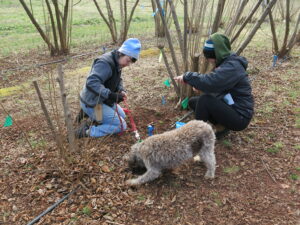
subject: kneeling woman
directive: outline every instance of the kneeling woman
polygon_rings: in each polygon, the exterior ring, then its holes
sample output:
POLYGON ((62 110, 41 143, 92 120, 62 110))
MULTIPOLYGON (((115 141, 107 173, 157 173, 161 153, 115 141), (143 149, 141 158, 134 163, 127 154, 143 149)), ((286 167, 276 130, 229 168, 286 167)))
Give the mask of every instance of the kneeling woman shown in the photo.
POLYGON ((94 60, 92 67, 80 95, 80 105, 82 110, 89 118, 95 125, 88 126, 87 122, 83 123, 75 132, 75 137, 80 138, 89 136, 94 137, 99 137, 114 133, 118 133, 126 129, 125 114, 121 107, 117 104, 127 98, 127 96, 123 86, 121 75, 121 70, 137 60, 140 54, 141 44, 139 40, 134 38, 130 38, 124 42, 122 46, 118 50, 114 50, 105 54, 94 60))
POLYGON ((229 130, 240 131, 247 127, 253 115, 254 102, 253 99, 250 82, 246 71, 248 63, 246 59, 231 52, 231 48, 230 43, 227 37, 221 34, 215 33, 205 43, 203 50, 204 55, 210 63, 215 63, 216 67, 213 71, 208 74, 201 74, 194 72, 188 72, 181 76, 175 78, 177 81, 186 83, 192 86, 194 89, 201 90, 204 94, 196 97, 192 97, 189 101, 189 107, 194 110, 196 119, 210 122, 215 125, 221 125, 226 128, 216 133, 218 138, 228 133, 229 130))

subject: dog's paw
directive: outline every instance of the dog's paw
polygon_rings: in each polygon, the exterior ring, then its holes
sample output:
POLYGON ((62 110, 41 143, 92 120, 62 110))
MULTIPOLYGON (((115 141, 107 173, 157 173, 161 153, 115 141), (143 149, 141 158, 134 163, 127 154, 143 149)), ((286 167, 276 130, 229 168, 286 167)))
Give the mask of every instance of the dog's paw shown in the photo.
POLYGON ((125 182, 127 184, 125 185, 131 186, 135 186, 139 185, 139 184, 136 179, 130 179, 125 182))
POLYGON ((214 179, 215 177, 216 176, 212 173, 208 171, 207 171, 204 177, 206 179, 214 179))
POLYGON ((202 162, 201 157, 198 155, 197 155, 193 158, 194 162, 202 162))

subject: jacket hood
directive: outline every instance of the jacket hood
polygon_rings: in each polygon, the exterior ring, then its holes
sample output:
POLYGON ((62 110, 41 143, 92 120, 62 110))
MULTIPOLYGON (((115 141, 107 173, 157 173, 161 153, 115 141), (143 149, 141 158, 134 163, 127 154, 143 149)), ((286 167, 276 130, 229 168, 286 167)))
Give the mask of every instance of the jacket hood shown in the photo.
POLYGON ((231 47, 229 39, 225 35, 217 33, 215 33, 210 36, 210 37, 214 45, 214 49, 216 57, 216 66, 219 66, 224 60, 226 58, 231 54, 231 47))
POLYGON ((243 69, 247 70, 248 64, 248 62, 246 58, 241 56, 239 56, 235 53, 233 53, 227 58, 232 59, 237 61, 245 68, 243 69))

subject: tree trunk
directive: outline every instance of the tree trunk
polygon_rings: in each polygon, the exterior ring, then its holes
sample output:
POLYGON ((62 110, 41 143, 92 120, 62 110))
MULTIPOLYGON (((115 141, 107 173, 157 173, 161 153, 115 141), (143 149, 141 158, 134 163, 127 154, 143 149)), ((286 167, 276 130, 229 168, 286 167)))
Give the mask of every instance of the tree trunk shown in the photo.
MULTIPOLYGON (((126 27, 124 35, 122 38, 122 43, 126 40, 130 26, 133 16, 134 13, 137 6, 139 2, 139 0, 136 0, 134 6, 133 6, 128 19, 127 18, 126 16, 126 27)), ((126 12, 127 14, 127 11, 126 12)))
POLYGON ((115 33, 113 29, 113 28, 105 16, 98 4, 96 0, 93 0, 96 7, 100 15, 106 24, 110 31, 113 42, 113 43, 117 43, 117 36, 116 38, 115 33))
POLYGON ((31 21, 38 31, 40 35, 46 43, 50 51, 50 52, 54 52, 55 54, 55 49, 53 45, 51 43, 49 39, 40 26, 37 22, 32 14, 24 1, 25 0, 19 0, 22 5, 24 9, 31 21))
POLYGON ((71 115, 68 104, 67 99, 67 95, 65 89, 64 80, 64 76, 63 71, 61 63, 57 68, 58 72, 58 76, 57 80, 59 84, 60 88, 61 96, 63 107, 65 119, 65 122, 67 129, 69 144, 69 148, 71 153, 73 152, 77 152, 78 150, 77 145, 75 139, 75 137, 71 115))
POLYGON ((175 50, 173 46, 171 37, 170 32, 168 28, 167 23, 164 16, 162 8, 160 4, 159 0, 155 0, 157 5, 160 16, 165 30, 166 36, 169 46, 172 58, 176 72, 176 75, 179 75, 180 73, 176 56, 175 50))
POLYGON ((290 52, 295 44, 300 42, 300 32, 299 28, 300 24, 300 14, 299 12, 295 27, 294 31, 288 43, 286 48, 281 50, 278 55, 280 59, 281 58, 282 58, 290 52))
MULTIPOLYGON (((279 50, 278 43, 277 35, 276 32, 275 25, 271 9, 269 12, 269 18, 271 29, 274 48, 274 54, 277 55, 279 50)), ((269 2, 269 0, 268 0, 268 4, 269 2)))
POLYGON ((42 95, 39 88, 37 81, 33 81, 34 86, 38 96, 41 106, 41 107, 46 118, 46 120, 56 142, 57 146, 59 150, 59 155, 64 158, 65 157, 65 153, 61 138, 60 137, 57 132, 57 131, 54 125, 53 124, 49 114, 46 106, 42 97, 42 95))
POLYGON ((184 43, 182 34, 179 23, 178 18, 177 16, 175 7, 172 0, 168 0, 168 2, 170 6, 171 13, 174 21, 174 23, 176 30, 179 42, 179 44, 181 52, 183 59, 184 62, 184 46, 183 48, 184 44, 182 43, 184 43))
POLYGON ((285 34, 283 43, 282 48, 282 49, 286 49, 287 45, 288 38, 290 29, 290 0, 286 0, 286 11, 285 26, 285 34))
POLYGON ((160 50, 162 54, 166 68, 169 74, 169 76, 174 87, 174 89, 178 97, 180 97, 180 91, 176 82, 174 79, 174 76, 170 66, 166 55, 164 50, 163 46, 158 46, 158 47, 160 50))
POLYGON ((66 38, 64 37, 63 33, 61 21, 61 13, 59 9, 58 1, 56 0, 52 0, 52 2, 54 6, 55 10, 56 18, 57 27, 60 39, 60 52, 61 54, 65 54, 66 53, 65 50, 66 48, 64 39, 66 38))
POLYGON ((46 3, 50 18, 52 31, 53 35, 53 37, 55 48, 55 50, 58 54, 59 50, 59 46, 58 43, 56 30, 55 23, 52 10, 50 4, 48 0, 46 0, 46 3))
POLYGON ((215 17, 213 24, 211 33, 213 33, 217 32, 220 24, 224 8, 225 4, 225 1, 227 0, 219 0, 218 2, 217 9, 215 17))

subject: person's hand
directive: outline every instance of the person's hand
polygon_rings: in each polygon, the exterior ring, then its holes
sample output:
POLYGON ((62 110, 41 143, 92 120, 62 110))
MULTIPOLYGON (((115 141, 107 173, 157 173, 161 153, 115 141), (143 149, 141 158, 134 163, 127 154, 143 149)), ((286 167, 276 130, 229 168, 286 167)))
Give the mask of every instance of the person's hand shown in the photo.
POLYGON ((118 103, 124 100, 124 98, 122 94, 120 93, 116 93, 112 92, 109 94, 109 98, 112 102, 117 103, 118 103))
POLYGON ((124 100, 127 100, 127 93, 125 91, 121 91, 120 93, 123 97, 124 100))
POLYGON ((183 76, 183 75, 179 76, 178 76, 174 78, 174 80, 180 83, 184 83, 183 76))

